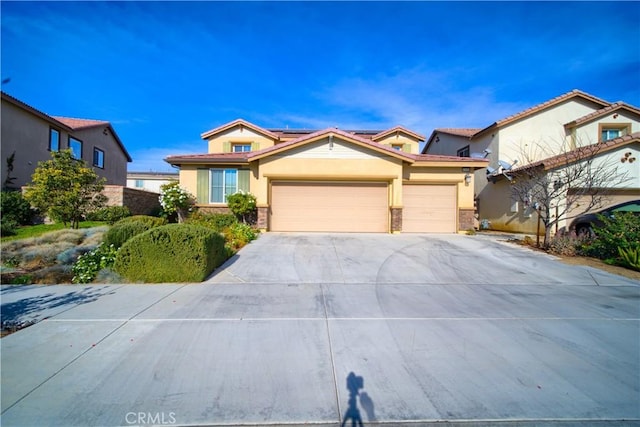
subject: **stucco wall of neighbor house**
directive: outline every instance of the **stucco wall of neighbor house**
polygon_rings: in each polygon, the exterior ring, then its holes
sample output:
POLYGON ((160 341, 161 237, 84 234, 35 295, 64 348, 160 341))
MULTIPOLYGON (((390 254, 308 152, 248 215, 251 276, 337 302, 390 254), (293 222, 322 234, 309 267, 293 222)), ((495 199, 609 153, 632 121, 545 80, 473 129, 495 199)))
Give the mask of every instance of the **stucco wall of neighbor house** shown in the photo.
POLYGON ((638 116, 628 111, 616 111, 608 115, 601 117, 596 120, 586 123, 573 130, 574 135, 573 138, 576 147, 587 145, 600 141, 600 126, 602 123, 605 127, 608 125, 619 126, 630 125, 630 129, 629 133, 632 133, 640 131, 640 122, 638 116))
MULTIPOLYGON (((6 180, 6 159, 15 152, 14 169, 10 176, 14 177, 13 186, 17 188, 24 186, 31 182, 31 177, 39 161, 51 160, 51 153, 48 149, 49 141, 50 123, 4 100, 1 104, 1 158, 0 168, 2 172, 2 181, 6 180)), ((60 133, 60 148, 66 148, 68 139, 67 133, 61 129, 57 129, 60 133)))
MULTIPOLYGON (((106 178, 108 184, 126 186, 127 162, 127 158, 116 141, 107 125, 103 126, 96 126, 84 129, 78 129, 73 132, 72 136, 82 141, 82 158, 90 168, 92 165, 94 170, 100 177, 106 178), (94 147, 104 152, 104 168, 93 166, 94 147)), ((63 140, 63 147, 68 149, 68 138, 63 140)))
POLYGON ((485 147, 479 146, 477 142, 471 142, 467 137, 452 135, 439 132, 436 134, 437 142, 435 138, 431 143, 426 154, 440 155, 455 156, 458 150, 467 146, 470 146, 470 152, 481 152, 485 147))
MULTIPOLYGON (((506 125, 499 129, 500 140, 499 151, 495 151, 501 159, 510 162, 516 159, 523 163, 523 150, 534 157, 529 160, 540 160, 571 148, 570 143, 570 138, 564 128, 564 124, 589 114, 601 108, 598 104, 578 98, 574 98, 506 125), (537 146, 544 147, 544 150, 534 148, 537 146)), ((597 142, 599 137, 596 133, 582 143, 586 145, 597 142)))
POLYGON ((419 154, 419 141, 413 138, 411 138, 399 132, 390 135, 382 139, 374 141, 382 145, 391 146, 401 144, 409 144, 411 150, 405 151, 414 154, 419 154))
POLYGON ((147 191, 129 188, 128 187, 113 185, 106 185, 102 193, 108 198, 107 206, 124 206, 128 207, 132 215, 149 215, 155 213, 160 207, 159 198, 159 194, 147 191))
POLYGON ((207 139, 209 153, 221 153, 225 152, 225 146, 227 143, 234 144, 253 144, 252 150, 264 149, 274 145, 274 140, 273 140, 250 129, 244 126, 242 127, 233 127, 233 128, 215 135, 212 137, 207 139))

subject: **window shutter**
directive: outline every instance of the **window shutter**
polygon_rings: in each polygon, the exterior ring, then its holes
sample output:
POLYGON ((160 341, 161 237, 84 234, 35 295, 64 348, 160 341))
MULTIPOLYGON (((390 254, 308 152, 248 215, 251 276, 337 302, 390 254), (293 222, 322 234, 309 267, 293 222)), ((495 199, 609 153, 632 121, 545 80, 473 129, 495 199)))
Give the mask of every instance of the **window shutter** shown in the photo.
POLYGON ((199 204, 209 204, 209 169, 197 169, 197 193, 196 197, 199 204))
POLYGON ((408 153, 412 152, 411 151, 411 144, 409 143, 405 143, 407 144, 403 144, 402 151, 408 153))
POLYGON ((250 191, 250 170, 246 169, 242 169, 238 170, 238 189, 239 191, 248 192, 250 191))
POLYGON ((251 145, 251 151, 256 151, 260 149, 260 143, 258 142, 252 142, 251 145))
POLYGON ((227 141, 223 142, 223 152, 225 153, 227 153, 231 152, 231 143, 230 141, 227 141))

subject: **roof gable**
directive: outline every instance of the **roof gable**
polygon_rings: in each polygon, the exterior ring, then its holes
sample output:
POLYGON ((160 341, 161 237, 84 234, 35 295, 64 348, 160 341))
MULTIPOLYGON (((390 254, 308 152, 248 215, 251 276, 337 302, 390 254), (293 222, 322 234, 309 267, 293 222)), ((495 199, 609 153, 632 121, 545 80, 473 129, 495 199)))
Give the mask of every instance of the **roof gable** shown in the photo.
POLYGON ((113 137, 117 144, 124 154, 128 162, 132 162, 132 159, 119 137, 111 125, 111 123, 107 121, 86 119, 70 118, 57 116, 53 116, 56 120, 64 124, 74 131, 78 131, 98 127, 105 127, 113 137))
POLYGON ((606 101, 576 89, 557 97, 534 106, 495 122, 473 135, 474 138, 479 136, 492 129, 498 128, 523 119, 573 99, 579 98, 596 104, 600 106, 600 108, 604 108, 610 105, 610 103, 606 101))
POLYGON ((284 143, 278 144, 262 150, 248 153, 248 157, 249 161, 257 160, 263 158, 287 151, 310 143, 318 141, 326 137, 330 138, 335 137, 343 141, 367 148, 377 152, 381 153, 406 161, 412 162, 413 158, 407 154, 394 149, 371 141, 335 128, 327 128, 292 140, 284 143))
POLYGON ((374 141, 377 141, 383 139, 388 136, 392 135, 395 133, 402 133, 406 135, 419 141, 424 141, 425 137, 406 128, 402 126, 396 126, 396 127, 383 131, 375 135, 373 135, 371 139, 374 141))
POLYGON ((275 141, 279 140, 279 136, 270 131, 262 128, 242 119, 238 119, 218 127, 210 130, 201 134, 201 139, 209 139, 214 136, 221 133, 228 131, 236 127, 244 127, 252 130, 257 133, 267 137, 275 141))
POLYGON ((1 96, 2 100, 10 103, 50 123, 67 131, 71 131, 73 129, 71 127, 51 116, 27 104, 8 94, 4 92, 1 92, 1 96))
POLYGON ((640 117, 640 109, 630 105, 623 102, 617 102, 598 110, 565 124, 565 128, 569 128, 577 126, 600 118, 618 111, 626 111, 636 115, 640 117))

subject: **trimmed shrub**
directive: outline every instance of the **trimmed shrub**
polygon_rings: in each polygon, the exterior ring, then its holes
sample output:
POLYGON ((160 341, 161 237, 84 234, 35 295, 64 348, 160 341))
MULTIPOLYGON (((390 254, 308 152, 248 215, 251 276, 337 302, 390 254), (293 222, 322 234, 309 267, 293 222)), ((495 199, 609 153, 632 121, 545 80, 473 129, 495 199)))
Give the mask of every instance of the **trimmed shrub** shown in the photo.
POLYGON ((247 219, 255 213, 256 209, 256 197, 250 193, 238 192, 227 196, 227 203, 229 208, 238 218, 242 219, 242 223, 247 223, 247 219))
POLYGON ((155 227, 165 225, 167 224, 167 220, 164 218, 145 215, 133 215, 135 216, 130 216, 122 219, 115 224, 121 223, 134 222, 142 222, 147 224, 151 227, 155 227))
POLYGON ((103 241, 106 247, 113 245, 116 249, 120 247, 129 239, 150 229, 167 224, 164 218, 149 217, 151 216, 138 215, 125 218, 119 221, 112 226, 106 234, 103 241))
POLYGON ((220 213, 208 214, 204 214, 199 212, 195 212, 187 219, 186 223, 196 225, 200 225, 211 229, 217 232, 223 232, 227 228, 239 222, 234 214, 224 214, 220 213))
POLYGON ((102 221, 106 222, 111 225, 131 215, 129 208, 125 206, 109 206, 87 214, 85 218, 89 221, 102 221))
POLYGON ((226 260, 227 254, 224 245, 224 239, 220 234, 201 226, 186 224, 171 224, 154 228, 132 238, 123 245, 117 255, 113 268, 115 272, 133 282, 159 283, 170 282, 202 282, 212 271, 226 260))

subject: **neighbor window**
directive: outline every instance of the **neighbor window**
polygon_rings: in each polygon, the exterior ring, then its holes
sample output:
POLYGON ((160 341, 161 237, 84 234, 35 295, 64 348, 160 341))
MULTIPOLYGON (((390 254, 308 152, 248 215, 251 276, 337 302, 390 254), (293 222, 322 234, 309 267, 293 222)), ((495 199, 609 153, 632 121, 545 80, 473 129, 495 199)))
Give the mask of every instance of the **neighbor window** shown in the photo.
POLYGON ((251 150, 251 144, 233 144, 232 147, 232 151, 235 152, 250 152, 251 150))
POLYGON ((604 124, 599 124, 600 136, 600 141, 605 141, 613 139, 624 136, 630 133, 631 126, 630 123, 614 124, 604 124))
POLYGON ((72 137, 69 137, 69 149, 70 147, 72 153, 72 157, 78 160, 82 159, 82 145, 83 145, 82 141, 72 137))
POLYGON ((49 151, 59 151, 60 148, 59 143, 60 135, 58 130, 51 128, 50 128, 49 149, 49 151))
POLYGON ((137 179, 139 180, 135 180, 135 187, 138 188, 143 188, 144 186, 144 180, 143 180, 137 179))
POLYGON ((469 145, 466 146, 458 150, 457 151, 457 156, 460 157, 470 157, 470 149, 469 145))
POLYGON ((94 148, 93 159, 93 165, 99 168, 104 168, 104 151, 100 149, 96 148, 94 148))

